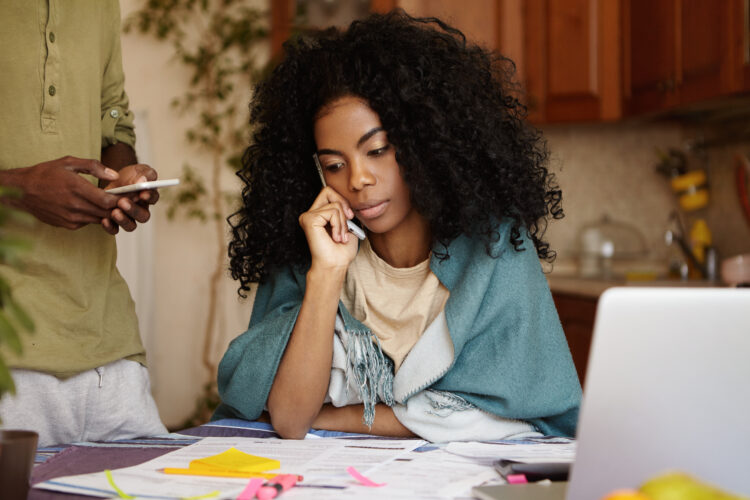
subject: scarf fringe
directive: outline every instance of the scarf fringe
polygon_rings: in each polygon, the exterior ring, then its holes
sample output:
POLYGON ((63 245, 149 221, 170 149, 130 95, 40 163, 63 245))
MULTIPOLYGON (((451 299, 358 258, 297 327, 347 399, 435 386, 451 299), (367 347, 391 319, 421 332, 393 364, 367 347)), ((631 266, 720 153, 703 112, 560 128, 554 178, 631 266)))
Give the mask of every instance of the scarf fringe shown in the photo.
POLYGON ((394 402, 393 391, 393 363, 383 353, 379 340, 368 331, 347 331, 348 335, 347 344, 347 379, 353 379, 359 389, 364 406, 363 422, 371 429, 374 420, 375 406, 379 399, 387 405, 392 406, 394 402))

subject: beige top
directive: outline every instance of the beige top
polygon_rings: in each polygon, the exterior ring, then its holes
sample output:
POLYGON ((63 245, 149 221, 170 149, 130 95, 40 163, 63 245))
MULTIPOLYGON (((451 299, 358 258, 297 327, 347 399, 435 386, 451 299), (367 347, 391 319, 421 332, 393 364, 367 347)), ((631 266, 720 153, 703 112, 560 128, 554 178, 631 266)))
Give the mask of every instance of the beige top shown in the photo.
POLYGON ((384 351, 394 362, 394 370, 398 370, 406 356, 419 339, 427 326, 432 322, 443 309, 449 296, 449 291, 430 270, 428 259, 413 267, 407 268, 394 268, 379 257, 374 251, 368 240, 363 240, 357 255, 349 267, 341 296, 344 305, 354 318, 366 325, 378 338, 384 351))
MULTIPOLYGON (((68 155, 99 160, 102 147, 119 142, 134 145, 133 115, 129 110, 121 61, 119 6, 117 0, 24 0, 0 2, 0 110, 0 168, 7 169, 29 166, 68 155)), ((35 333, 22 335, 23 353, 20 358, 4 348, 2 355, 11 367, 32 369, 64 377, 123 358, 145 362, 145 352, 140 340, 134 306, 125 282, 117 271, 115 239, 95 223, 74 231, 45 224, 34 219, 29 226, 7 223, 2 230, 33 244, 33 248, 21 255, 22 265, 18 268, 0 265, 0 272, 10 285, 14 296, 35 323, 35 333)))

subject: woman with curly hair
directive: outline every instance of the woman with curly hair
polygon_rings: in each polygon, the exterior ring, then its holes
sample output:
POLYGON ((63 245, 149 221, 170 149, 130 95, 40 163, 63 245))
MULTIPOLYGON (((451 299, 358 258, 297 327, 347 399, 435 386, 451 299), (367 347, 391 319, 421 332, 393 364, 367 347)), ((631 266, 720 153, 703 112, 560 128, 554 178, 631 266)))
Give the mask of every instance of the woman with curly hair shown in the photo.
POLYGON ((233 278, 239 279, 241 295, 259 281, 249 329, 232 342, 220 364, 218 381, 222 404, 213 417, 268 418, 281 437, 300 438, 313 428, 394 436, 416 435, 434 441, 520 437, 536 433, 574 435, 581 389, 539 260, 555 258, 543 236, 548 219, 561 217, 560 193, 546 167, 547 152, 539 134, 523 122, 524 109, 511 91, 512 62, 469 43, 459 31, 434 18, 417 19, 396 11, 354 22, 345 32, 329 29, 287 42, 285 59, 255 91, 250 115, 256 131, 243 159, 243 207, 229 218, 234 237, 229 250, 233 278), (362 242, 347 229, 357 219, 367 236, 362 242))

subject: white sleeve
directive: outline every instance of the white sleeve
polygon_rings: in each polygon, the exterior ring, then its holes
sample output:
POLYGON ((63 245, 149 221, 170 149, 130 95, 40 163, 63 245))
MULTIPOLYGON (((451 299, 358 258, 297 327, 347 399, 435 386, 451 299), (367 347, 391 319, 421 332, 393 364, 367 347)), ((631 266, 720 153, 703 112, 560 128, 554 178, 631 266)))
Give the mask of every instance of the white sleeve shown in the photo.
POLYGON ((463 399, 449 392, 426 389, 409 398, 405 404, 394 404, 393 410, 396 417, 407 428, 424 439, 435 442, 507 439, 518 439, 542 435, 528 422, 500 417, 486 412, 463 399))

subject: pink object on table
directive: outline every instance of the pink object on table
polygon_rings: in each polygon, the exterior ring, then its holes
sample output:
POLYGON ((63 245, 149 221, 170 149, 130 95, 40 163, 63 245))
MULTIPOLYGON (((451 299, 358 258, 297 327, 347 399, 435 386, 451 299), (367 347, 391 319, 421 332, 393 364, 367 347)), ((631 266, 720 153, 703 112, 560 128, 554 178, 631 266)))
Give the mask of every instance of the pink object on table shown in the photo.
POLYGON ((511 474, 506 477, 508 484, 524 484, 528 482, 526 476, 523 474, 511 474))
POLYGON ((240 494, 237 498, 237 500, 252 500, 255 496, 257 492, 263 484, 264 480, 260 478, 252 478, 249 482, 245 488, 240 494))
POLYGON ((260 500, 269 500, 275 498, 278 494, 291 488, 302 478, 294 474, 280 474, 275 477, 258 489, 256 496, 260 500))
POLYGON ((387 483, 376 483, 371 480, 360 473, 352 466, 348 466, 346 470, 351 476, 355 478, 358 482, 364 486, 371 487, 378 487, 385 486, 387 483))

